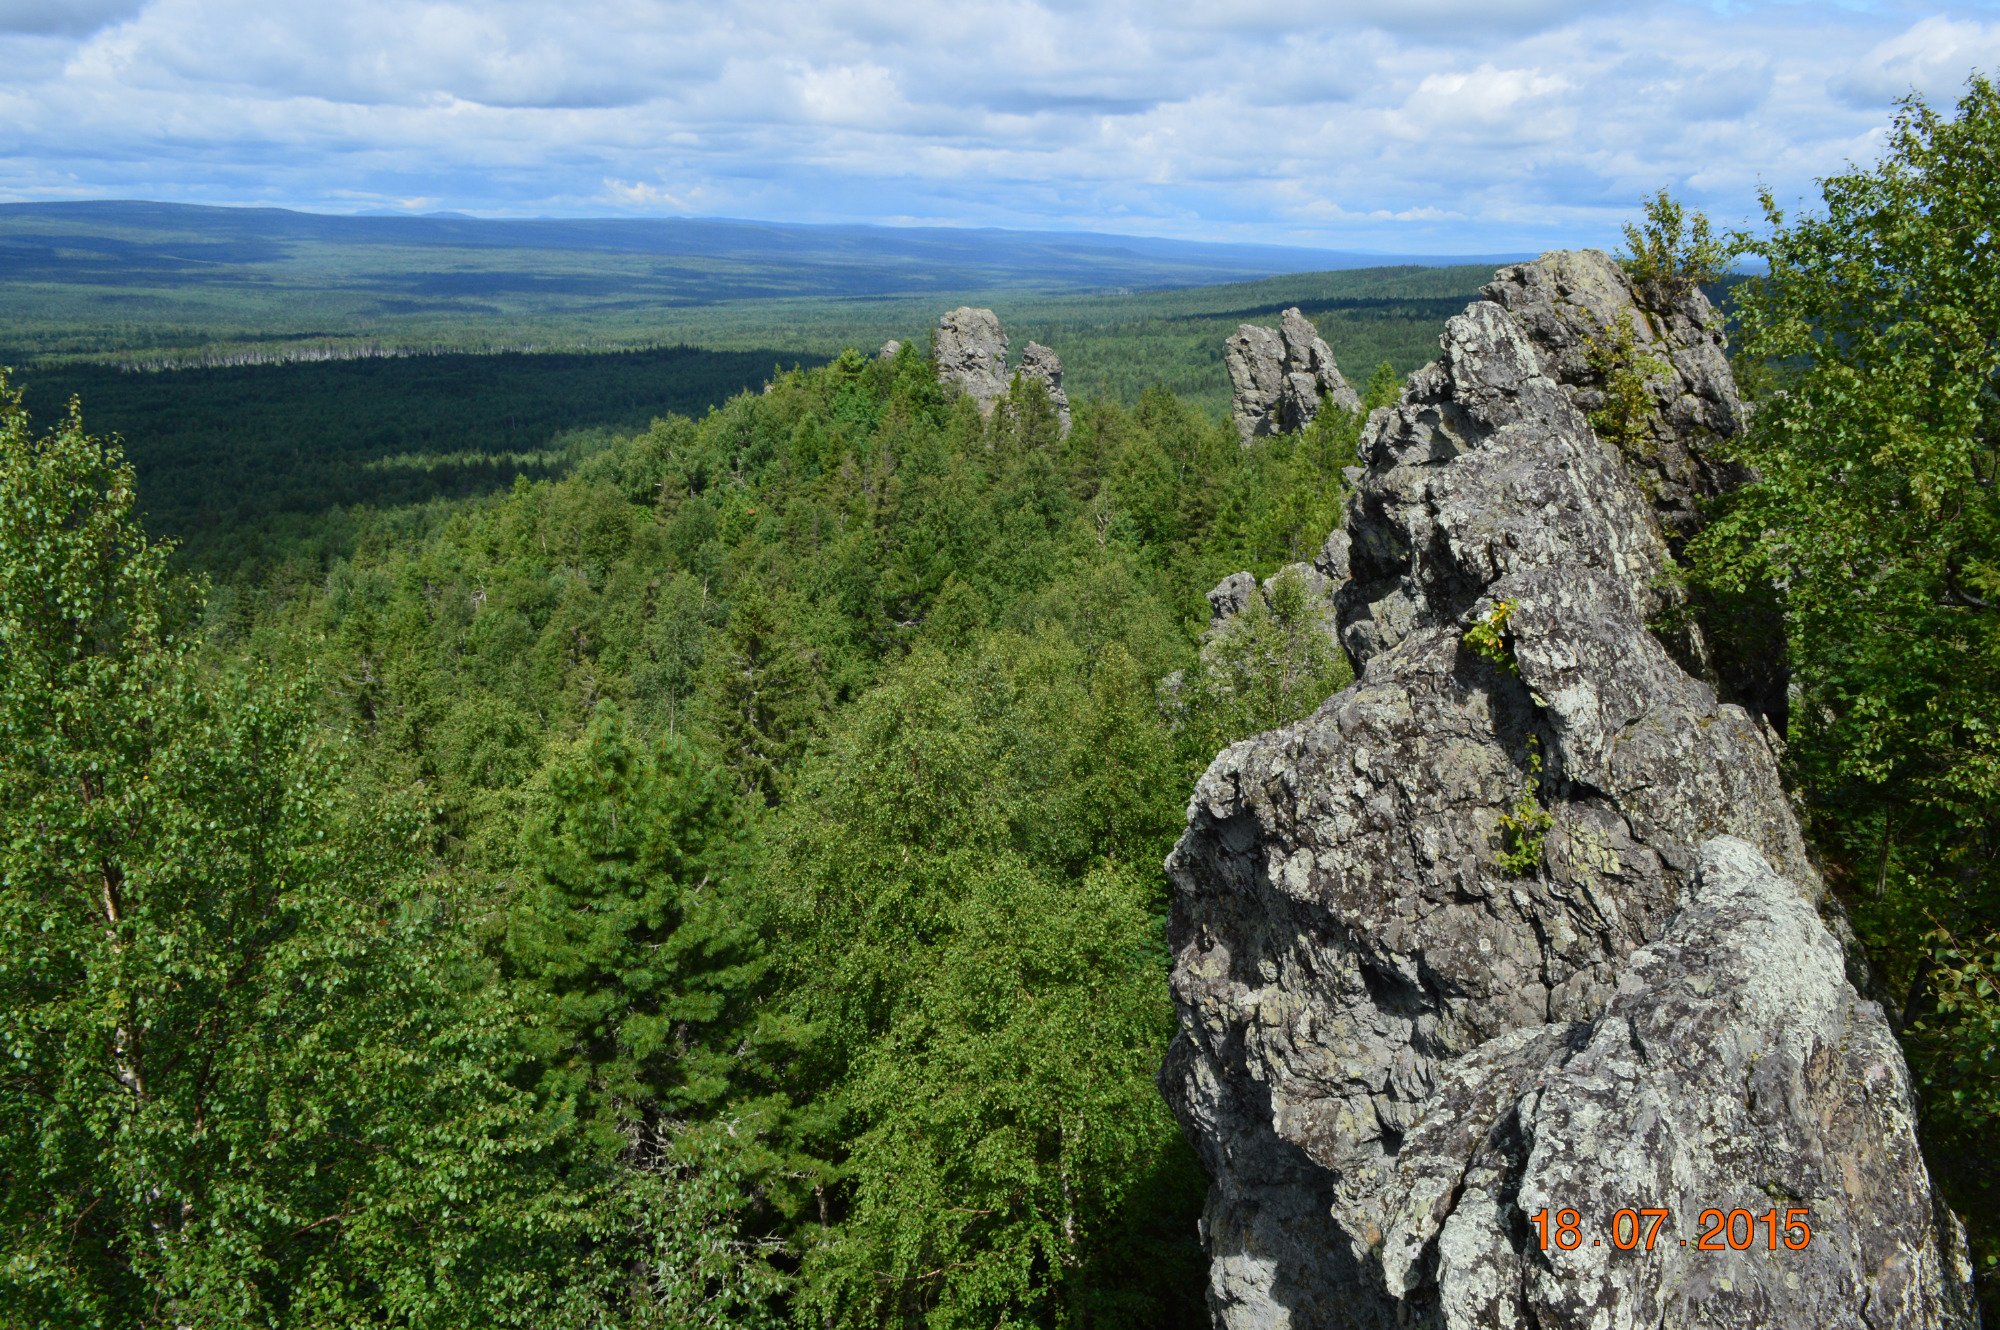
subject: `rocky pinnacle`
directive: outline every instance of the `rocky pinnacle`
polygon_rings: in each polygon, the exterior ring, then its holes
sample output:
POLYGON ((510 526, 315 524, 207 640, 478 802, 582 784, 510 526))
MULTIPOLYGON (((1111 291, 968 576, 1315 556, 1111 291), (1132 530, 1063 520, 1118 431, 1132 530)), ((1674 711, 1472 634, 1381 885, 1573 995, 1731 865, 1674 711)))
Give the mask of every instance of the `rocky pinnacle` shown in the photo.
POLYGON ((1280 330, 1245 323, 1225 343, 1225 363, 1232 382, 1232 417, 1243 443, 1274 432, 1299 430, 1313 421, 1323 395, 1344 410, 1359 410, 1360 398, 1341 375, 1330 348, 1296 306, 1283 311, 1280 330))
POLYGON ((1934 1191, 1917 1147, 1908 1072, 1881 1008, 1856 992, 1844 928, 1808 857, 1763 718, 1717 697, 1698 642, 1662 640, 1648 625, 1676 606, 1671 552, 1699 521, 1699 500, 1732 480, 1702 450, 1743 420, 1714 313, 1698 291, 1640 291, 1606 255, 1583 251, 1506 269, 1442 334, 1442 354, 1367 422, 1341 550, 1328 552, 1338 630, 1359 677, 1307 719, 1227 748, 1196 785, 1186 831, 1170 857, 1172 982, 1180 1023, 1160 1084, 1213 1181, 1202 1226, 1216 1326, 1612 1330, 1634 1327, 1962 1327, 1976 1324, 1961 1230, 1934 1191), (1614 447, 1590 423, 1619 319, 1631 323, 1649 406, 1614 447))
MULTIPOLYGON (((939 381, 957 387, 973 400, 983 415, 989 415, 1009 392, 1012 381, 1008 366, 1008 339, 996 314, 988 308, 959 307, 941 316, 935 338, 935 359, 939 381)), ((1040 383, 1057 415, 1061 434, 1068 435, 1072 424, 1071 406, 1063 386, 1063 370, 1060 359, 1052 349, 1031 340, 1023 350, 1017 373, 1022 380, 1040 383)))

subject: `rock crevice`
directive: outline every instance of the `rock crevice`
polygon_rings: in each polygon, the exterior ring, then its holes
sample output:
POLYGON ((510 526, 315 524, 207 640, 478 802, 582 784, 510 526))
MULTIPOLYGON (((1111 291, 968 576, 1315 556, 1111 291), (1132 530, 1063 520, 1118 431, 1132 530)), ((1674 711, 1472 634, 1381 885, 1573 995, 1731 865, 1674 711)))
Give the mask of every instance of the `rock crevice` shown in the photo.
POLYGON ((1667 306, 1588 252, 1508 269, 1442 335, 1440 356, 1369 420, 1344 533, 1318 560, 1359 678, 1305 721, 1227 748, 1200 781, 1168 869, 1175 891, 1169 937, 1180 1026, 1161 1084, 1213 1181, 1204 1224, 1214 1321, 1225 1327, 1959 1326, 1973 1324, 1962 1239, 1933 1192, 1916 1147, 1907 1072, 1881 1010, 1854 993, 1762 721, 1720 699, 1688 652, 1648 627, 1677 605, 1671 551, 1699 522, 1698 500, 1730 482, 1700 451, 1742 421, 1714 313, 1695 291, 1667 306), (1594 431, 1585 344, 1625 320, 1648 329, 1661 364, 1647 410, 1617 447, 1594 431), (1711 1209, 1809 1210, 1813 1240, 1798 1251, 1699 1251, 1697 1217, 1711 1209), (1668 1208, 1674 1244, 1637 1257, 1607 1240, 1616 1211, 1668 1208), (1574 1209, 1604 1247, 1540 1251, 1529 1216, 1574 1209))

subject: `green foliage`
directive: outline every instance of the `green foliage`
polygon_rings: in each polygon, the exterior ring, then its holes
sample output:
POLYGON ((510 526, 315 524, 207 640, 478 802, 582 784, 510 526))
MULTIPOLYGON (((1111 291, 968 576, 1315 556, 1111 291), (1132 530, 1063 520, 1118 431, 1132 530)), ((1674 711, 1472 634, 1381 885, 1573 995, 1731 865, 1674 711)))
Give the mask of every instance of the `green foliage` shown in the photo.
POLYGON ((1587 417, 1598 437, 1629 454, 1644 447, 1647 428, 1656 408, 1648 382, 1671 374, 1673 368, 1657 353, 1637 347, 1632 320, 1640 316, 1636 312, 1615 322, 1601 338, 1585 337, 1585 360, 1600 386, 1604 402, 1587 417))
POLYGON ((1394 364, 1386 360, 1379 363, 1371 374, 1361 394, 1363 416, 1380 407, 1391 405, 1396 401, 1401 392, 1403 376, 1397 372, 1394 364))
POLYGON ((673 346, 609 353, 434 354, 138 372, 98 363, 43 366, 28 381, 30 407, 84 397, 99 428, 125 435, 143 490, 148 528, 184 543, 181 561, 223 580, 267 588, 317 581, 331 562, 369 538, 377 525, 369 514, 507 489, 518 475, 535 479, 564 473, 607 441, 608 431, 642 429, 657 414, 700 412, 762 382, 777 360, 799 360, 797 354, 758 349, 723 352, 673 346))
POLYGON ((362 551, 312 595, 251 620, 248 649, 325 670, 329 719, 365 737, 364 789, 426 788, 446 873, 486 887, 486 934, 527 1013, 519 1082, 571 1115, 618 1168, 598 1211, 639 1320, 703 1302, 865 1324, 879 1317, 1159 1322, 1198 1304, 1200 1179, 1151 1082, 1172 1026, 1164 988, 1162 859, 1182 824, 1186 786, 1223 743, 1307 712, 1347 676, 1317 606, 1287 577, 1208 666, 1195 660, 1203 588, 1245 563, 1266 570, 1313 553, 1335 521, 1359 421, 1334 410, 1308 431, 1244 451, 1227 425, 1162 392, 1129 409, 1087 401, 1066 439, 1035 390, 987 419, 942 392, 920 352, 888 361, 847 354, 695 420, 668 419, 581 459, 571 474, 460 507, 419 539, 362 551), (723 862, 738 818, 776 857, 723 862), (1193 684, 1163 710, 1158 681, 1179 668, 1193 684), (705 876, 706 912, 676 913, 705 876))
MULTIPOLYGON (((1349 676, 1316 597, 1289 573, 1221 639, 1198 652, 1206 586, 1244 566, 1264 575, 1313 555, 1337 521, 1361 421, 1331 408, 1308 430, 1243 450, 1224 421, 1165 391, 1081 402, 1067 437, 1035 384, 987 418, 941 387, 918 348, 884 361, 850 351, 692 419, 670 416, 631 436, 593 435, 551 475, 372 526, 324 575, 227 589, 203 611, 131 522, 131 472, 113 466, 97 483, 121 513, 101 562, 133 585, 98 595, 93 622, 144 641, 99 656, 156 672, 98 683, 158 713, 78 705, 149 754, 174 735, 173 799, 193 799, 197 757, 247 810, 147 816, 189 859, 238 841, 286 868, 214 876, 229 924, 173 950, 239 982, 247 1095, 273 1078, 301 1106, 281 1131, 256 1117, 162 1117, 151 1150, 196 1139, 253 1160, 228 1182, 245 1210, 198 1204, 216 1242, 201 1279, 252 1272, 240 1317, 285 1322, 692 1324, 1184 1324, 1199 1309, 1201 1176, 1152 1083, 1170 1032, 1160 863, 1182 825, 1187 784, 1226 742, 1306 714, 1349 676), (247 656, 304 683, 219 685, 247 656), (289 946, 258 951, 260 909, 289 946)), ((122 1308, 152 1276, 134 1260, 156 1175, 98 1153, 63 1175, 78 1200, 19 1249, 53 1270, 59 1223, 109 1223, 92 1279, 129 1281, 99 1300, 122 1308)), ((201 1018, 149 1014, 195 991, 180 977, 130 1008, 185 1048, 204 1048, 201 1018)), ((74 477, 43 477, 28 510, 90 489, 74 477)), ((118 1023, 100 1018, 90 1064, 100 1083, 118 1023)), ((14 697, 49 705, 47 672, 25 671, 14 697)), ((9 1215, 49 1208, 28 1171, 9 1215)))
POLYGON ((411 861, 411 826, 341 799, 329 777, 339 755, 312 730, 298 694, 257 677, 206 678, 182 633, 196 604, 133 520, 133 476, 115 448, 87 435, 76 412, 40 438, 0 379, 0 980, 0 1153, 9 1161, 0 1195, 0 1299, 26 1324, 310 1325, 385 1320, 423 1326, 563 1323, 586 1312, 600 1283, 579 1257, 597 1231, 591 1187, 552 1122, 505 1082, 510 1008, 475 996, 480 976, 417 882, 388 867, 411 861))
POLYGON ((773 804, 780 799, 787 776, 827 701, 818 660, 785 626, 788 617, 754 584, 735 599, 721 639, 705 654, 710 666, 709 695, 714 703, 714 725, 720 750, 743 787, 773 804))
POLYGON ((1325 698, 1353 680, 1351 665, 1332 638, 1326 605, 1316 601, 1297 572, 1284 569, 1272 580, 1268 601, 1261 594, 1221 632, 1183 676, 1178 687, 1178 741, 1193 774, 1205 766, 1215 753, 1238 737, 1290 723, 1312 712, 1325 698))
POLYGON ((1471 652, 1511 675, 1519 677, 1519 665, 1514 655, 1511 635, 1508 626, 1511 615, 1518 607, 1518 602, 1502 599, 1487 613, 1479 618, 1462 636, 1462 642, 1471 652))
POLYGON ((2000 211, 2000 91, 1976 77, 1949 118, 1912 98, 1896 116, 1881 163, 1822 181, 1825 214, 1788 219, 1766 198, 1770 235, 1749 245, 1770 270, 1739 288, 1742 351, 1772 375, 1738 455, 1758 477, 1730 500, 1692 551, 1701 578, 1727 595, 1762 585, 1779 587, 1792 664, 1790 763, 1806 797, 1811 829, 1869 947, 1922 1020, 1924 1034, 1910 1046, 1924 1093, 1928 1151, 1957 1204, 1973 1219, 1975 1244, 1989 1263, 2000 1250, 2000 1173, 1991 1147, 1991 1115, 2000 1095, 1990 1002, 1974 980, 1948 990, 1925 979, 1974 972, 1970 950, 1942 960, 1934 929, 1962 939, 1992 933, 2000 907, 2000 557, 2000 269, 1991 219, 2000 211))
POLYGON ((1965 944, 1947 931, 1938 928, 1924 938, 1929 947, 1925 977, 1931 1011, 1911 1024, 1911 1037, 1927 1047, 1937 1110, 1950 1114, 1967 1134, 1989 1138, 2000 1125, 2000 1107, 1990 1090, 2000 1072, 2000 962, 2000 933, 1990 934, 1976 944, 1965 944))
POLYGON ((1663 188, 1644 204, 1644 225, 1625 224, 1624 232, 1630 253, 1621 260, 1636 283, 1659 285, 1670 289, 1717 282, 1738 252, 1727 242, 1715 238, 1708 218, 1698 210, 1690 212, 1663 188))
POLYGON ((1540 800, 1542 760, 1538 738, 1531 737, 1528 742, 1528 775, 1526 783, 1508 812, 1502 814, 1498 820, 1503 845, 1496 861, 1503 872, 1510 876, 1530 876, 1541 868, 1546 833, 1553 824, 1553 816, 1540 800))
POLYGON ((536 1014, 526 1041, 545 1096, 569 1104, 613 1153, 624 1147, 626 1126, 711 1110, 724 1098, 732 1081, 731 1062, 749 1032, 748 1004, 763 969, 741 902, 747 826, 727 780, 677 735, 649 745, 635 736, 614 703, 601 704, 580 740, 549 763, 543 808, 525 830, 520 857, 522 881, 505 912, 505 934, 497 941, 505 973, 523 983, 525 1005, 536 1014))
POLYGON ((626 1297, 616 1309, 635 1330, 776 1330, 785 1323, 781 1309, 787 1281, 772 1263, 784 1246, 778 1239, 745 1237, 746 1194, 757 1179, 745 1166, 745 1156, 726 1121, 716 1129, 690 1131, 663 1126, 633 1128, 620 1202, 628 1223, 620 1238, 632 1245, 626 1297))
POLYGON ((1150 684, 1115 645, 1092 666, 1065 632, 994 635, 957 660, 919 650, 864 699, 801 778, 774 880, 790 883, 798 994, 820 1033, 815 1062, 833 1095, 843 1221, 806 1249, 801 1315, 834 1324, 1046 1324, 1091 1321, 1123 1305, 1151 1320, 1198 1296, 1185 1280, 1199 1266, 1185 1222, 1147 1209, 1159 1199, 1149 1177, 1192 1167, 1152 1083, 1172 1020, 1160 974, 1158 861, 1179 820, 1172 751, 1149 704, 1150 684))

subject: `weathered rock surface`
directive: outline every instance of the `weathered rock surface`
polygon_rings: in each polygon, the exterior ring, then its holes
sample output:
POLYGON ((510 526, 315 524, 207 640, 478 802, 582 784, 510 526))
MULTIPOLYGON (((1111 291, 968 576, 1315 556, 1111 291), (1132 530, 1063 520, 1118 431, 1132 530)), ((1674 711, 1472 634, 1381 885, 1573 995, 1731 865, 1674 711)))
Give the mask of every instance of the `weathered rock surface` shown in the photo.
MULTIPOLYGON (((1008 339, 996 314, 991 309, 960 307, 941 316, 935 339, 935 358, 939 381, 962 389, 975 403, 983 415, 989 415, 1009 392, 1013 381, 1008 364, 1008 339)), ((1073 425, 1070 404, 1063 386, 1063 369, 1059 358, 1052 349, 1031 340, 1024 349, 1018 371, 1022 379, 1040 382, 1059 418, 1061 432, 1066 436, 1073 425)))
MULTIPOLYGON (((1361 674, 1306 721, 1229 747, 1201 779, 1168 869, 1176 888, 1170 934, 1180 1027, 1161 1084, 1213 1180, 1204 1224, 1216 1324, 1251 1327, 1957 1326, 1972 1324, 1963 1248, 1917 1154, 1906 1070, 1880 1011, 1851 988, 1764 726, 1686 670, 1646 624, 1672 601, 1666 578, 1678 502, 1645 460, 1623 457, 1590 429, 1580 384, 1562 379, 1565 273, 1597 271, 1589 256, 1555 256, 1499 274, 1495 286, 1555 293, 1546 303, 1478 301, 1447 325, 1440 359, 1411 377, 1400 402, 1370 417, 1344 535, 1314 562, 1337 585, 1338 629, 1361 674), (1700 1211, 1806 1209, 1814 1237, 1804 1250, 1699 1251, 1700 1211), (1651 1254, 1613 1246, 1614 1213, 1667 1207, 1671 1224, 1651 1254), (1577 1210, 1585 1245, 1543 1252, 1529 1215, 1577 1210), (1461 639, 1505 603, 1506 660, 1484 659, 1461 639), (1501 850, 1526 854, 1530 872, 1503 872, 1501 850)), ((1684 403, 1734 403, 1726 362, 1692 345, 1712 332, 1703 303, 1682 322, 1648 308, 1665 356, 1690 368, 1660 409, 1666 432, 1684 403)), ((1722 483, 1699 466, 1699 436, 1676 432, 1693 485, 1722 483)))
POLYGON ((1072 427, 1072 414, 1069 400, 1063 386, 1063 371, 1060 359, 1053 350, 1031 339, 1023 350, 1018 372, 1024 382, 1031 379, 1041 383, 1057 413, 1062 434, 1067 435, 1072 427))
POLYGON ((1259 590, 1255 577, 1249 571, 1239 571, 1226 577, 1205 595, 1211 608, 1210 631, 1218 629, 1246 611, 1259 590))
POLYGON ((982 414, 989 414, 1008 388, 1008 340, 997 316, 992 310, 961 306, 940 317, 935 340, 935 358, 940 381, 957 386, 976 402, 982 414))
POLYGON ((1280 330, 1243 323, 1225 344, 1225 362, 1233 386, 1232 416, 1243 443, 1272 432, 1299 430, 1316 418, 1322 393, 1345 410, 1359 410, 1360 398, 1341 374, 1329 347, 1296 306, 1283 311, 1280 330))
POLYGON ((1614 328, 1621 324, 1631 329, 1635 362, 1652 403, 1638 438, 1624 445, 1624 460, 1648 493, 1670 541, 1677 548, 1699 527, 1699 503, 1743 479, 1739 468, 1713 460, 1713 444, 1740 433, 1746 416, 1728 366, 1721 320, 1698 288, 1648 290, 1642 298, 1621 265, 1600 250, 1553 253, 1536 262, 1502 268, 1480 294, 1508 310, 1533 344, 1543 373, 1563 385, 1586 414, 1605 406, 1605 361, 1614 358, 1614 328))
POLYGON ((901 352, 902 343, 894 338, 884 342, 876 354, 876 359, 882 361, 891 361, 901 352))

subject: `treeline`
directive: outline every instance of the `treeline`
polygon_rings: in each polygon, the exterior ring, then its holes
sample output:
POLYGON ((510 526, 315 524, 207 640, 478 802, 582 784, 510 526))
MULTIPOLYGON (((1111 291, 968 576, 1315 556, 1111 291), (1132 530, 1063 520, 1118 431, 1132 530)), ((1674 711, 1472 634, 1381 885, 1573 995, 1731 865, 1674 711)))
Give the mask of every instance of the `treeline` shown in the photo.
POLYGON ((697 420, 671 416, 580 459, 572 474, 466 504, 427 538, 357 556, 274 617, 218 618, 137 525, 132 472, 76 419, 40 436, 7 406, 0 609, 7 622, 6 878, 6 1301, 38 1324, 1137 1324, 1200 1324, 1199 1176, 1152 1083, 1173 1024, 1164 984, 1162 861, 1193 778, 1223 741, 1306 712, 1345 677, 1305 599, 1283 594, 1203 658, 1204 589, 1226 572, 1308 558, 1334 522, 1359 420, 1334 411, 1314 431, 1243 451, 1226 425, 1164 394, 1084 406, 1066 438, 1037 388, 983 420, 911 347, 891 362, 849 354, 697 420))
POLYGON ((72 395, 89 404, 92 429, 124 438, 138 472, 147 527, 179 544, 183 563, 221 581, 250 585, 319 580, 333 560, 349 552, 371 513, 505 489, 518 476, 556 475, 571 461, 578 431, 643 429, 657 415, 698 413, 766 380, 777 365, 799 363, 801 356, 770 351, 713 351, 677 346, 609 353, 515 353, 369 357, 142 372, 88 363, 42 367, 24 381, 28 407, 44 419, 59 414, 72 395))

